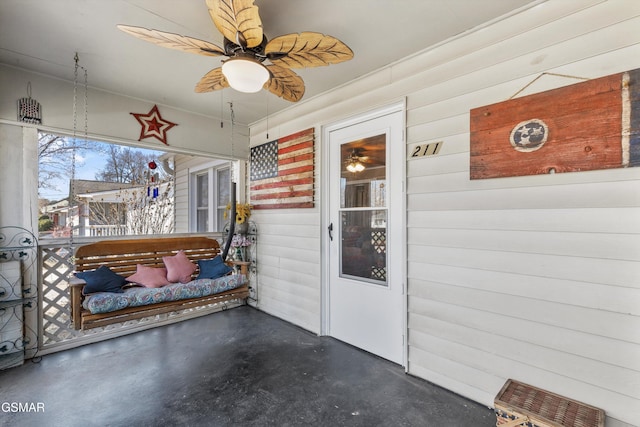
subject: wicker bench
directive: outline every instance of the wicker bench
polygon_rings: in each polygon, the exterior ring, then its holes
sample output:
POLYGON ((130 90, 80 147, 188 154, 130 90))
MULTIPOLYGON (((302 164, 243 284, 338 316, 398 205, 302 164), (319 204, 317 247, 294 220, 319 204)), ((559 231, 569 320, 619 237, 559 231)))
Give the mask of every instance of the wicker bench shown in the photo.
MULTIPOLYGON (((109 267, 112 271, 125 277, 135 273, 138 264, 153 267, 163 267, 163 257, 175 255, 181 249, 191 261, 211 259, 221 252, 217 240, 205 237, 167 237, 160 238, 121 240, 107 240, 79 247, 75 254, 75 268, 76 272, 94 270, 103 265, 109 267)), ((130 307, 107 313, 93 314, 83 307, 83 289, 85 281, 73 276, 69 281, 72 322, 75 330, 84 330, 185 309, 234 300, 245 302, 249 294, 248 284, 221 293, 195 298, 162 302, 136 307, 130 307)), ((247 263, 232 263, 240 267, 240 273, 247 277, 247 263)), ((197 269, 192 278, 197 277, 197 269)))
POLYGON ((603 427, 605 415, 602 410, 532 386, 509 379, 497 395, 494 402, 497 419, 496 426, 505 427, 527 426, 532 427, 603 427))

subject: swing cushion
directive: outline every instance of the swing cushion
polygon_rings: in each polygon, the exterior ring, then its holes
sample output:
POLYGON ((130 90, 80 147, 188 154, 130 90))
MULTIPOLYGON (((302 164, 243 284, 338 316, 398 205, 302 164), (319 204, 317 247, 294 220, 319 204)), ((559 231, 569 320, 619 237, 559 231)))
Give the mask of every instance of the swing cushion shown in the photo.
POLYGON ((195 280, 185 284, 177 283, 157 288, 141 287, 134 287, 127 289, 122 293, 117 294, 104 292, 96 293, 86 297, 82 306, 93 314, 105 313, 120 310, 125 308, 147 306, 159 303, 204 297, 217 294, 235 289, 244 285, 247 278, 241 274, 235 274, 213 279, 207 279, 195 280))
POLYGON ((232 271, 231 267, 225 264, 220 256, 217 256, 210 260, 198 260, 198 265, 200 269, 200 272, 197 279, 202 279, 206 278, 211 279, 216 279, 225 275, 232 271))
POLYGON ((137 269, 136 273, 130 276, 125 279, 129 282, 138 284, 148 288, 158 288, 172 283, 167 280, 167 268, 155 268, 137 264, 137 269))
POLYGON ((197 267, 194 263, 189 260, 184 251, 180 250, 176 255, 163 257, 163 262, 167 270, 167 280, 172 283, 180 282, 181 283, 189 283, 192 279, 192 275, 197 267))
POLYGON ((84 295, 99 292, 108 292, 123 293, 122 286, 126 284, 126 280, 125 277, 118 275, 109 268, 105 266, 102 266, 97 269, 92 271, 78 272, 74 274, 79 278, 87 282, 83 289, 84 295))

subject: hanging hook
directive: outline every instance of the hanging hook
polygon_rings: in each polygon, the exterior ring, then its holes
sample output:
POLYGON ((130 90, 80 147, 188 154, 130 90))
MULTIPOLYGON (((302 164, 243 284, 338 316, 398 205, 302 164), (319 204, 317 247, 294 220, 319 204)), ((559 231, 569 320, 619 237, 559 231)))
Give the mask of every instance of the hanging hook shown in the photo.
POLYGON ((508 99, 512 99, 518 95, 538 80, 542 77, 546 75, 547 76, 552 76, 572 79, 585 80, 589 80, 589 78, 582 77, 570 75, 554 73, 550 72, 543 72, 536 77, 508 99))

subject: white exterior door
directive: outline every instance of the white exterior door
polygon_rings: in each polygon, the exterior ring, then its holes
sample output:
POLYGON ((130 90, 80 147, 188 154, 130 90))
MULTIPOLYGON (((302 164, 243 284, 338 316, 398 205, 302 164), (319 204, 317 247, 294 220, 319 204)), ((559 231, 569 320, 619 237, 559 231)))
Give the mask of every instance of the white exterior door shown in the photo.
POLYGON ((325 320, 326 334, 399 364, 404 364, 404 338, 406 311, 404 284, 405 271, 404 242, 405 207, 403 186, 405 145, 403 139, 403 105, 399 104, 341 125, 337 124, 327 129, 329 166, 327 235, 328 267, 325 301, 325 320))

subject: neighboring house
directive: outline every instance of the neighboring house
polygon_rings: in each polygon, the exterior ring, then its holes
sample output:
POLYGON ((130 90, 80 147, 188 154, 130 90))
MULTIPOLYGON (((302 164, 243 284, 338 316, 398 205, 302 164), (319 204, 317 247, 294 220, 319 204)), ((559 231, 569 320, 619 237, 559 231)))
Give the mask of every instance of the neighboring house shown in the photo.
POLYGON ((168 233, 174 231, 174 191, 171 182, 161 182, 148 185, 139 185, 75 179, 70 182, 70 199, 75 201, 70 207, 67 199, 45 207, 44 212, 49 215, 54 224, 53 237, 68 237, 72 228, 75 236, 101 236, 168 233))
POLYGON ((69 221, 69 205, 68 198, 60 201, 49 204, 43 207, 41 211, 41 214, 47 215, 53 223, 53 229, 51 233, 41 234, 40 238, 45 236, 58 237, 67 237, 69 234, 70 227, 68 227, 69 221))

